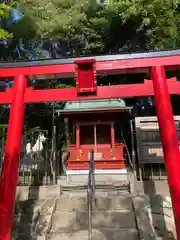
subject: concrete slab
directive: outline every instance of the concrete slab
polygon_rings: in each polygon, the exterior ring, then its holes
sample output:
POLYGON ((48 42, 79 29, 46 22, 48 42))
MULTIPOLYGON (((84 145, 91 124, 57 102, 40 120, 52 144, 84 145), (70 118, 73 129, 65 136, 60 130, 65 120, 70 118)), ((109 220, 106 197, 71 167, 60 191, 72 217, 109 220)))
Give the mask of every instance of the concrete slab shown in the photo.
MULTIPOLYGON (((111 183, 115 181, 127 181, 127 173, 119 174, 118 173, 114 174, 109 174, 105 173, 103 174, 95 174, 95 181, 98 182, 109 182, 111 183)), ((67 180, 73 182, 84 182, 86 185, 88 181, 88 174, 70 174, 68 175, 67 176, 67 180)))
POLYGON ((161 240, 168 239, 176 239, 176 234, 174 220, 173 211, 171 201, 169 197, 160 195, 157 195, 153 196, 137 196, 133 198, 133 204, 134 206, 136 219, 140 236, 140 239, 148 240, 149 239, 159 239, 157 240, 163 239, 161 240))
MULTIPOLYGON (((116 210, 114 209, 121 210, 132 210, 132 197, 130 196, 111 196, 107 197, 96 197, 95 204, 96 209, 103 211, 108 210, 116 210)), ((76 197, 78 196, 70 198, 68 197, 61 197, 61 198, 57 200, 56 211, 77 211, 87 210, 87 198, 85 197, 76 197)))
POLYGON ((46 237, 46 236, 50 230, 52 222, 52 217, 56 207, 56 199, 47 199, 45 203, 41 210, 40 215, 38 221, 36 225, 35 231, 37 235, 43 236, 46 237))
MULTIPOLYGON (((92 236, 93 240, 128 240, 138 240, 138 234, 137 230, 133 229, 115 229, 107 228, 105 229, 93 229, 93 233, 92 236)), ((75 240, 80 240, 78 239, 84 240, 88 240, 88 231, 86 230, 79 230, 81 231, 74 232, 67 234, 61 234, 55 233, 57 234, 53 234, 47 239, 52 240, 60 240, 58 239, 65 240, 70 240, 68 239, 75 240)))
MULTIPOLYGON (((127 169, 95 169, 94 173, 96 174, 94 175, 114 175, 127 174, 127 169)), ((67 176, 70 175, 88 175, 89 173, 89 169, 85 170, 66 170, 66 174, 67 176)))
MULTIPOLYGON (((93 212, 92 217, 92 224, 94 228, 106 227, 109 228, 117 228, 136 229, 135 217, 133 211, 126 210, 122 211, 114 210, 116 211, 99 211, 93 212)), ((55 212, 53 215, 52 224, 52 232, 70 232, 73 230, 88 229, 88 212, 78 211, 71 212, 71 211, 63 211, 59 212, 55 212)))
POLYGON ((38 201, 28 200, 21 202, 18 203, 19 207, 18 205, 15 210, 14 228, 13 235, 13 239, 35 239, 37 240, 37 237, 40 236, 44 237, 46 240, 46 236, 51 226, 51 221, 52 215, 55 209, 56 201, 55 199, 49 199, 44 201, 40 200, 38 201))
POLYGON ((169 190, 169 186, 167 181, 146 181, 142 182, 138 181, 137 183, 136 181, 136 194, 139 195, 146 195, 151 196, 159 194, 159 195, 170 196, 169 190))
POLYGON ((42 186, 17 186, 16 191, 16 198, 20 200, 40 200, 51 199, 54 197, 60 197, 61 191, 61 187, 58 185, 46 185, 42 186))
MULTIPOLYGON (((127 190, 119 190, 113 189, 115 190, 109 189, 108 191, 106 190, 100 189, 102 190, 97 189, 95 193, 96 197, 101 197, 118 196, 125 196, 129 195, 129 191, 127 190)), ((62 191, 62 192, 61 196, 66 197, 71 197, 69 198, 76 197, 87 197, 87 189, 83 190, 72 189, 71 191, 62 191)))
POLYGON ((135 214, 137 225, 139 232, 140 240, 155 240, 155 232, 153 228, 149 213, 149 206, 150 208, 149 198, 146 196, 138 196, 133 198, 133 202, 135 214))

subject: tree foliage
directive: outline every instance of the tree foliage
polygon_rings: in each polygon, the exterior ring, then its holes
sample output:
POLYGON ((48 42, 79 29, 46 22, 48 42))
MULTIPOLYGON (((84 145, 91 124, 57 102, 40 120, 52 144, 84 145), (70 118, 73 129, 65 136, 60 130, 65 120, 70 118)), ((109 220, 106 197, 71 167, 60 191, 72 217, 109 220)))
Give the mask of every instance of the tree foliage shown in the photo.
MULTIPOLYGON (((159 50, 180 47, 180 42, 179 38, 180 32, 180 0, 120 0, 107 0, 103 3, 97 0, 19 0, 16 4, 16 8, 22 13, 23 17, 18 21, 6 24, 8 30, 0 30, 7 33, 3 38, 7 38, 9 34, 8 32, 12 33, 13 38, 5 48, 1 49, 2 57, 4 60, 15 59, 33 58, 33 59, 49 57, 53 58, 69 56, 92 55, 131 52, 150 50, 159 50), (13 50, 19 48, 19 52, 13 50)), ((12 8, 4 4, 5 8, 12 8)), ((5 10, 3 9, 3 15, 5 10)))
POLYGON ((117 0, 113 0, 112 3, 116 6, 117 12, 121 18, 123 23, 127 22, 131 19, 135 19, 139 21, 139 27, 136 32, 146 30, 146 34, 150 41, 150 47, 154 49, 174 48, 179 47, 180 42, 179 41, 180 27, 179 29, 180 17, 180 7, 179 9, 180 1, 178 0, 153 0, 155 1, 147 0, 132 0, 134 1, 126 0, 121 1, 117 0))
POLYGON ((6 3, 1 2, 0 5, 0 40, 7 40, 7 38, 11 37, 11 34, 5 29, 4 24, 5 18, 6 20, 9 16, 11 10, 11 6, 9 5, 4 4, 6 3))
MULTIPOLYGON (((8 22, 9 17, 12 10, 12 4, 8 5, 4 4, 0 5, 0 16, 1 20, 0 39, 4 39, 11 38, 7 45, 0 46, 0 52, 3 60, 7 60, 49 58, 56 58, 70 56, 110 54, 151 50, 160 50, 180 47, 180 0, 107 0, 103 2, 95 0, 20 0, 16 2, 16 9, 20 11, 23 17, 19 20, 15 22, 8 22)), ((108 83, 113 80, 115 83, 119 81, 127 83, 133 81, 127 76, 116 77, 109 79, 104 77, 103 84, 108 83)), ((51 109, 51 106, 47 104, 42 104, 38 106, 29 105, 27 109, 27 113, 34 113, 38 108, 42 110, 44 106, 51 109)), ((42 85, 39 81, 35 87, 48 88, 52 88, 51 84, 43 82, 42 85)), ((55 87, 61 88, 68 87, 65 82, 57 82, 55 87)), ((32 121, 37 119, 37 117, 31 117, 32 121)))
POLYGON ((68 0, 60 0, 62 1, 54 0, 47 1, 45 0, 36 0, 34 1, 29 0, 21 2, 20 8, 30 21, 35 32, 37 37, 44 39, 55 39, 59 38, 68 39, 73 37, 81 27, 81 26, 85 20, 86 16, 85 11, 86 13, 86 9, 87 1, 85 0, 74 0, 76 1, 68 0))
POLYGON ((152 49, 158 49, 175 48, 179 47, 180 24, 180 14, 179 10, 180 0, 122 0, 111 0, 107 1, 103 4, 98 4, 98 1, 89 0, 25 0, 20 0, 19 8, 23 11, 31 26, 27 29, 32 29, 35 34, 36 38, 43 39, 62 39, 67 41, 73 50, 75 55, 94 54, 143 50, 152 49))

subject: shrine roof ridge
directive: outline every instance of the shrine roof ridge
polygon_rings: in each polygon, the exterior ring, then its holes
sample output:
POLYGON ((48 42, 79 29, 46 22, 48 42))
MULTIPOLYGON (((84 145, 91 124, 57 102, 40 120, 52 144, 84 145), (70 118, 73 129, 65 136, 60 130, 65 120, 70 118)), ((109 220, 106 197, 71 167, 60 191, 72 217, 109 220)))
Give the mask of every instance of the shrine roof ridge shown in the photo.
POLYGON ((104 99, 94 100, 90 100, 82 101, 84 100, 76 101, 67 101, 63 109, 56 109, 57 114, 58 113, 82 112, 94 111, 103 110, 130 110, 133 108, 131 107, 127 107, 125 102, 124 100, 119 98, 120 99, 104 99))
POLYGON ((3 68, 12 68, 25 67, 42 66, 55 65, 72 64, 76 62, 74 61, 85 60, 89 60, 94 59, 96 62, 107 61, 125 60, 142 59, 162 57, 180 56, 180 49, 175 50, 159 51, 155 51, 140 53, 123 54, 109 55, 96 56, 82 57, 67 58, 51 59, 47 59, 28 61, 29 60, 25 61, 4 62, 0 62, 0 69, 3 68))

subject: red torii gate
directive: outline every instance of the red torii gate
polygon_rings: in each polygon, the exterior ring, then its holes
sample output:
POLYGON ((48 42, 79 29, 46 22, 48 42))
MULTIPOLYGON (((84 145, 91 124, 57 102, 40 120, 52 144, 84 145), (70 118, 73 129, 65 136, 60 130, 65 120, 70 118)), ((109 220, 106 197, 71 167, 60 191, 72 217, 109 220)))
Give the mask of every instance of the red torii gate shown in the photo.
POLYGON ((5 154, 0 185, 0 240, 11 240, 11 235, 12 223, 16 186, 18 178, 19 157, 21 146, 21 138, 23 126, 24 114, 24 103, 56 101, 83 100, 89 99, 118 98, 122 98, 136 96, 144 96, 155 95, 157 115, 159 122, 160 131, 168 177, 175 218, 177 235, 177 239, 180 240, 180 167, 180 158, 177 135, 173 117, 169 94, 180 94, 180 83, 174 77, 166 82, 166 70, 173 70, 180 69, 180 50, 157 52, 135 54, 117 55, 65 59, 61 59, 25 62, 0 63, 0 78, 14 77, 14 89, 7 88, 5 92, 0 92, 0 104, 11 104, 5 154), (143 84, 122 85, 114 86, 106 86, 100 87, 96 85, 96 75, 100 75, 128 73, 137 73, 139 72, 150 72, 152 81, 145 80, 143 84), (65 89, 35 90, 31 87, 27 87, 28 76, 48 75, 50 73, 53 77, 64 78, 75 77, 76 83, 76 88, 65 89))

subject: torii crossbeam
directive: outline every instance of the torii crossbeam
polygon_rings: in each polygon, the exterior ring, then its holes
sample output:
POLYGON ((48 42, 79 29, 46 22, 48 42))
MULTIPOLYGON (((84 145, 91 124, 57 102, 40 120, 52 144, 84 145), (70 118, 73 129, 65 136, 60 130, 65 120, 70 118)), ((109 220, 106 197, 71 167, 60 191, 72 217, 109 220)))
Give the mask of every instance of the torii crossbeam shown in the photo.
POLYGON ((180 240, 180 206, 179 202, 180 196, 180 158, 177 135, 173 117, 169 94, 180 94, 180 83, 174 78, 167 81, 166 76, 166 71, 180 69, 180 50, 169 51, 107 56, 48 60, 6 63, 0 63, 0 77, 5 78, 14 77, 14 89, 7 88, 5 92, 0 92, 0 104, 11 104, 5 154, 0 185, 0 240, 11 240, 12 220, 16 186, 18 178, 19 157, 21 146, 21 138, 23 126, 24 114, 24 104, 36 102, 61 101, 112 98, 121 98, 139 96, 146 96, 155 95, 157 116, 159 121, 160 133, 163 147, 165 163, 166 165, 176 224, 177 235, 177 239, 180 240), (105 86, 101 87, 96 85, 96 75, 100 76, 112 74, 137 73, 140 72, 149 72, 153 81, 145 80, 143 84, 122 85, 114 86, 105 86), (52 78, 67 78, 74 77, 76 84, 76 88, 64 89, 35 90, 31 87, 27 87, 28 80, 32 78, 39 79, 45 75, 52 78))

